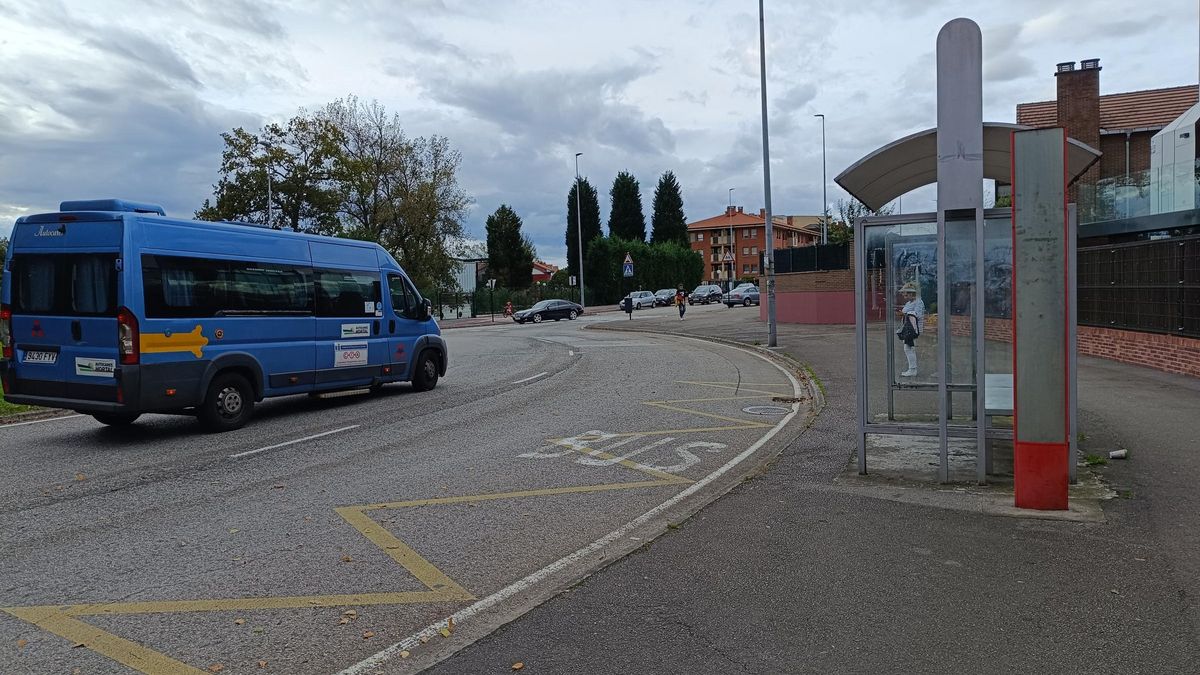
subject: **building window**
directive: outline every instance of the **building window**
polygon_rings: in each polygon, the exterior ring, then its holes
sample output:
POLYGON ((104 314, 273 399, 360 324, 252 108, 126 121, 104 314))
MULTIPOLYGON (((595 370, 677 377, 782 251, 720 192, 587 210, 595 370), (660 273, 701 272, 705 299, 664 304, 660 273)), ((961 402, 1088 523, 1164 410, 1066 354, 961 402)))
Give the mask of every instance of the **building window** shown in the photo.
POLYGON ((742 268, 743 273, 749 273, 751 270, 751 266, 748 264, 744 264, 743 263, 742 268))
POLYGON ((700 242, 704 241, 704 234, 703 232, 700 232, 696 233, 696 241, 700 241, 700 242))
POLYGON ((749 247, 742 246, 742 255, 749 255, 749 247))
POLYGON ((758 268, 757 264, 753 264, 752 266, 751 264, 751 273, 758 273, 758 268))
POLYGON ((754 238, 754 228, 744 228, 743 231, 743 238, 754 238))
POLYGON ((751 246, 750 254, 752 255, 756 255, 760 252, 759 251, 757 246, 753 246, 752 248, 751 246))

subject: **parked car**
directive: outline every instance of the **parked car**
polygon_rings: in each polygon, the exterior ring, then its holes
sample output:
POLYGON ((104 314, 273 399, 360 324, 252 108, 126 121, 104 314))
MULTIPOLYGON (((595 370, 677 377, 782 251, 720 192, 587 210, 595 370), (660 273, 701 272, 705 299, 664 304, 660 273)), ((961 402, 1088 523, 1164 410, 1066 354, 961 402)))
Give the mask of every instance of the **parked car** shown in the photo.
POLYGON ((708 304, 714 302, 721 302, 723 294, 721 288, 715 285, 700 285, 688 296, 688 302, 690 305, 699 304, 708 304))
MULTIPOLYGON (((652 308, 656 306, 656 298, 655 294, 648 291, 635 291, 624 297, 632 299, 633 309, 652 308)), ((617 306, 623 310, 622 303, 617 306)))
POLYGON ((655 300, 657 306, 668 306, 674 304, 674 297, 676 293, 675 289, 668 288, 664 289, 661 289, 655 292, 655 300))
POLYGON ((745 306, 756 305, 760 305, 760 292, 757 286, 753 285, 744 285, 736 288, 728 294, 725 299, 725 303, 729 308, 739 304, 745 306))
POLYGON ((584 312, 581 305, 567 300, 552 299, 540 301, 528 309, 515 312, 512 319, 516 322, 522 324, 528 321, 538 323, 550 319, 557 321, 564 319, 573 320, 584 312))

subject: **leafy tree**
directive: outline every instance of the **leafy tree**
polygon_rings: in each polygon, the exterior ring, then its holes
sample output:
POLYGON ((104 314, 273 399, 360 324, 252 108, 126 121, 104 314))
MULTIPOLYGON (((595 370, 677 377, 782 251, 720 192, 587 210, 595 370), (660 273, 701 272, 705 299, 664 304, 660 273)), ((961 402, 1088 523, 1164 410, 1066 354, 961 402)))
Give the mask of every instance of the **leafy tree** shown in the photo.
MULTIPOLYGON (((887 205, 877 210, 871 209, 856 199, 852 198, 850 200, 840 199, 836 202, 837 218, 827 217, 827 231, 829 243, 834 244, 846 243, 853 240, 853 229, 854 223, 861 218, 876 215, 889 215, 894 212, 891 206, 887 205)), ((818 220, 818 225, 822 221, 818 220)))
POLYGON ((610 236, 628 240, 645 241, 646 237, 645 221, 640 194, 640 184, 632 174, 623 170, 616 177, 610 190, 611 209, 608 225, 610 236))
POLYGON ((586 262, 587 266, 586 273, 590 296, 595 303, 614 303, 632 290, 656 290, 662 288, 674 288, 680 285, 690 289, 701 281, 704 271, 704 260, 688 247, 675 242, 652 244, 637 240, 627 240, 611 236, 595 239, 589 248, 586 262), (622 264, 627 251, 634 260, 634 277, 630 279, 622 276, 622 264))
POLYGON ((689 246, 686 223, 680 186, 673 172, 668 170, 662 174, 655 190, 651 220, 652 226, 651 243, 659 243, 672 241, 689 246))
POLYGON ((239 127, 221 135, 225 144, 218 183, 214 187, 214 201, 206 200, 195 216, 207 220, 235 220, 265 223, 276 228, 286 227, 329 234, 339 233, 340 225, 337 215, 340 204, 340 187, 332 176, 342 140, 341 130, 329 121, 309 116, 303 110, 284 125, 268 124, 256 135, 239 127), (267 205, 268 179, 270 183, 271 206, 267 205))
POLYGON ((213 200, 206 200, 195 216, 202 219, 267 222, 267 176, 271 179, 272 227, 288 227, 373 241, 382 245, 399 260, 418 287, 448 286, 453 281, 454 257, 450 242, 461 239, 464 229, 462 223, 471 200, 456 181, 462 158, 443 136, 407 138, 396 115, 390 115, 376 102, 365 104, 353 97, 333 102, 314 115, 302 110, 283 127, 271 123, 255 135, 240 127, 222 135, 225 145, 213 200))
POLYGON ((531 284, 531 270, 536 254, 532 243, 521 231, 522 221, 513 209, 503 203, 486 221, 486 226, 488 257, 488 269, 501 285, 513 289, 528 288, 531 284))
MULTIPOLYGON (((580 197, 580 209, 582 217, 582 238, 585 253, 589 251, 589 245, 593 240, 602 236, 597 191, 586 178, 581 178, 577 186, 574 182, 567 198, 567 225, 565 238, 569 275, 578 277, 579 245, 577 230, 576 199, 577 187, 580 197)), ((590 283, 590 279, 584 278, 586 282, 590 283)))
POLYGON ((376 101, 366 104, 353 97, 332 102, 320 115, 341 130, 342 143, 335 172, 343 197, 339 210, 349 236, 377 242, 393 253, 418 286, 448 286, 453 282, 454 254, 450 243, 464 235, 463 219, 472 200, 458 184, 457 175, 462 156, 451 147, 447 138, 438 136, 407 138, 396 114, 389 115, 376 101))

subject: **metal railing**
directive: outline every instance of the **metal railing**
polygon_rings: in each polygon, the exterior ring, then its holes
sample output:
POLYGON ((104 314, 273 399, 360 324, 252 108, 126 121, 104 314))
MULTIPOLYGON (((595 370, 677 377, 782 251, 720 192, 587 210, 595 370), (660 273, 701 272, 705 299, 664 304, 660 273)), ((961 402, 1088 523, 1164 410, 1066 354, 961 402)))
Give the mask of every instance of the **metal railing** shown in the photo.
MULTIPOLYGON (((817 245, 778 249, 774 251, 776 273, 844 270, 849 269, 850 263, 850 248, 848 243, 817 245)), ((762 265, 760 253, 760 270, 762 265)))
POLYGON ((1200 235, 1084 248, 1078 249, 1078 322, 1082 325, 1200 337, 1200 235))

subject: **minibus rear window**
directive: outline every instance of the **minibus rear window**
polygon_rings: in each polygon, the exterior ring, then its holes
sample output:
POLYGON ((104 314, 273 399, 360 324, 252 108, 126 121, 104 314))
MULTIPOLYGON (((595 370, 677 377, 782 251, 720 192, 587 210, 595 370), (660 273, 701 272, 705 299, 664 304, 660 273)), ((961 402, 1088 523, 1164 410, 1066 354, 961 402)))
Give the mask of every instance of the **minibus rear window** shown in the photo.
POLYGON ((19 314, 33 314, 63 316, 115 316, 117 303, 116 253, 97 253, 93 254, 14 254, 11 266, 13 312, 19 314))

